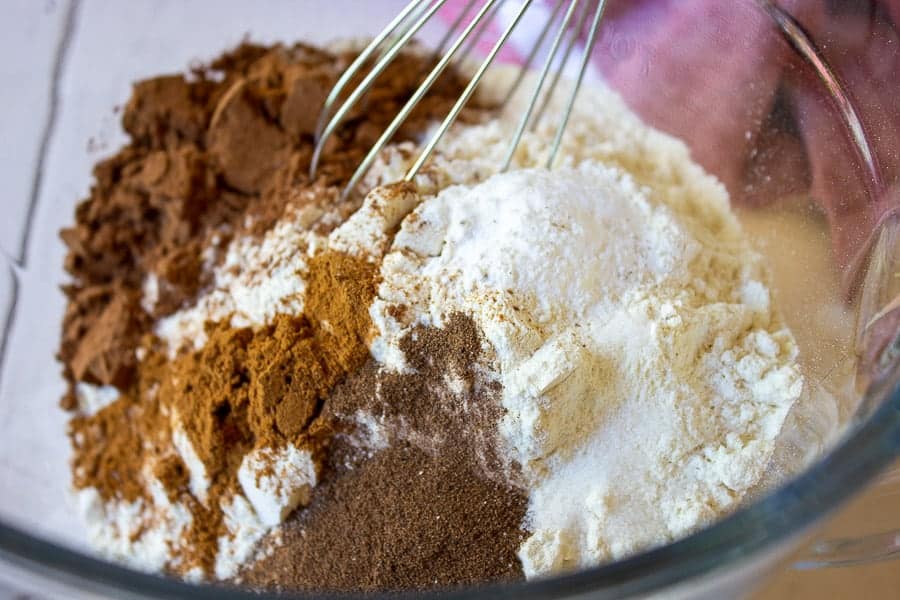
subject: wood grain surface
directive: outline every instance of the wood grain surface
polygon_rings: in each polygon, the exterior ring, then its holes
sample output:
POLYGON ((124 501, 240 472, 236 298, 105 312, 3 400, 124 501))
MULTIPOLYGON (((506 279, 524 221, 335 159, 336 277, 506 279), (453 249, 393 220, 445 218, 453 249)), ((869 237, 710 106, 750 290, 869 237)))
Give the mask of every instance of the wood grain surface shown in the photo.
MULTIPOLYGON (((270 0, 264 3, 239 0, 82 0, 76 3, 60 0, 3 0, 0 10, 0 78, 0 174, 4 183, 0 228, 0 251, 18 262, 26 253, 23 234, 25 220, 36 219, 47 236, 70 217, 74 199, 88 191, 91 164, 121 142, 113 106, 125 100, 132 80, 164 71, 182 70, 190 60, 208 58, 249 33, 255 40, 304 39, 322 42, 339 36, 348 29, 355 32, 371 30, 405 2, 401 0, 378 2, 331 0, 343 9, 325 11, 324 21, 306 16, 318 13, 314 0, 270 0)), ((869 566, 812 571, 794 571, 789 565, 807 551, 802 550, 764 585, 754 600, 841 598, 900 598, 900 562, 885 562, 869 566)), ((874 531, 899 524, 898 496, 873 488, 840 512, 822 529, 823 534, 874 531)), ((57 421, 50 429, 21 432, 21 424, 32 416, 9 416, 0 405, 0 428, 16 426, 18 433, 7 431, 2 435, 20 435, 19 442, 27 447, 28 437, 62 435, 57 421)), ((35 523, 42 522, 51 529, 67 521, 67 513, 49 515, 50 503, 36 506, 35 523)), ((0 600, 42 597, 41 593, 16 592, 15 582, 0 583, 0 600)), ((27 482, 0 468, 0 483, 6 489, 27 482)), ((63 460, 48 471, 57 480, 65 472, 63 460)), ((16 383, 24 387, 36 385, 26 374, 16 383)), ((440 33, 429 29, 424 37, 436 38, 440 33)), ((0 314, 6 312, 0 297, 0 314)))

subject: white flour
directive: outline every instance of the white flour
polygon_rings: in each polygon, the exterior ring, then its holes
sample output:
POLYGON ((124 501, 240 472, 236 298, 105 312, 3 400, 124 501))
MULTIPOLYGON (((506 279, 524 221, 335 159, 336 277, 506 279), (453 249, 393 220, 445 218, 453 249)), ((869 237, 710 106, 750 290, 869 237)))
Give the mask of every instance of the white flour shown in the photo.
POLYGON ((234 327, 260 327, 269 323, 278 314, 298 314, 302 313, 305 282, 302 276, 306 269, 307 248, 318 238, 307 226, 322 214, 311 207, 306 210, 292 211, 259 241, 251 237, 240 237, 228 245, 223 262, 213 270, 213 287, 199 298, 194 305, 162 319, 156 324, 155 333, 168 344, 170 356, 174 357, 180 349, 186 347, 196 351, 206 344, 205 323, 229 320, 234 327))
POLYGON ((152 475, 151 468, 145 468, 143 474, 152 503, 139 499, 129 503, 123 500, 104 502, 97 489, 87 488, 78 491, 76 496, 78 508, 86 523, 90 542, 101 554, 109 559, 121 562, 133 568, 146 571, 160 571, 166 568, 177 568, 180 564, 179 554, 183 537, 193 521, 190 510, 181 503, 170 501, 162 484, 152 475))
MULTIPOLYGON (((427 198, 404 222, 382 267, 383 282, 371 313, 380 335, 372 344, 373 355, 393 369, 406 369, 397 341, 415 324, 439 325, 458 310, 471 316, 484 332, 507 412, 499 428, 510 458, 520 463, 530 502, 526 526, 533 533, 519 551, 527 576, 538 576, 617 558, 685 534, 734 508, 762 477, 787 414, 803 389, 794 340, 771 305, 766 271, 731 212, 725 189, 693 163, 684 144, 642 125, 612 93, 600 89, 582 91, 558 162, 576 168, 518 170, 476 183, 495 170, 510 138, 511 119, 456 131, 424 179, 442 192, 427 198), (391 305, 406 305, 407 311, 389 311, 391 305)), ((552 127, 525 136, 516 158, 519 168, 542 163, 552 127)))

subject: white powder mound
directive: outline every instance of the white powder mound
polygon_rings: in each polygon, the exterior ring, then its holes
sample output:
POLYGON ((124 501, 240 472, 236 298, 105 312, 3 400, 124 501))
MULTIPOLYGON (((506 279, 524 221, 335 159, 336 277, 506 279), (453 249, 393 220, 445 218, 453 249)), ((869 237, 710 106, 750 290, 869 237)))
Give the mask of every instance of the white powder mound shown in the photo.
POLYGON ((172 425, 172 444, 189 473, 189 487, 191 494, 201 502, 206 503, 210 482, 206 467, 195 450, 177 414, 173 412, 172 425))
MULTIPOLYGON (((201 296, 194 305, 159 320, 155 327, 156 334, 167 343, 171 357, 184 348, 199 350, 205 345, 207 339, 205 328, 206 322, 219 322, 228 319, 233 327, 261 327, 269 323, 279 314, 295 315, 302 313, 305 281, 302 275, 307 267, 308 249, 322 239, 307 227, 323 214, 313 206, 302 210, 292 211, 259 240, 249 237, 240 237, 229 243, 222 263, 213 269, 213 283, 211 289, 201 296)), ((152 300, 146 294, 145 284, 145 302, 152 300)))
MULTIPOLYGON (((154 477, 152 465, 146 465, 142 472, 145 488, 149 494, 149 501, 139 499, 132 502, 117 500, 104 501, 96 488, 86 488, 76 492, 79 510, 87 526, 91 544, 106 557, 147 572, 157 572, 169 569, 181 571, 187 580, 202 581, 205 576, 197 567, 184 572, 181 556, 185 550, 184 539, 193 520, 190 509, 180 502, 171 502, 162 483, 154 477)), ((219 502, 227 532, 218 538, 218 550, 215 557, 214 571, 217 578, 223 580, 236 576, 241 567, 252 558, 260 540, 280 524, 291 510, 310 501, 311 491, 317 482, 316 470, 309 452, 291 445, 277 450, 265 448, 249 454, 240 467, 239 478, 244 494, 235 493, 219 502)), ((197 484, 201 472, 205 478, 205 470, 179 424, 174 426, 176 432, 173 443, 181 456, 196 457, 184 460, 190 471, 192 493, 205 504, 207 481, 197 484)))
POLYGON ((118 500, 104 502, 96 488, 86 488, 78 491, 76 496, 79 508, 87 527, 90 543, 108 559, 121 562, 135 569, 151 572, 158 572, 168 568, 178 568, 180 561, 181 540, 192 523, 191 511, 183 504, 170 501, 161 482, 152 476, 152 469, 145 469, 146 488, 151 496, 151 504, 140 499, 133 502, 118 500))
MULTIPOLYGON (((519 550, 526 576, 534 577, 615 559, 685 534, 734 508, 764 474, 784 420, 803 388, 794 341, 771 304, 766 270, 731 213, 725 189, 691 161, 685 145, 640 123, 611 91, 596 89, 582 92, 564 141, 557 170, 523 169, 493 176, 510 138, 513 118, 455 131, 424 177, 438 189, 405 219, 382 266, 379 296, 370 311, 379 334, 372 344, 372 354, 391 369, 407 369, 398 341, 415 324, 440 326, 453 311, 470 315, 484 332, 492 367, 502 385, 505 414, 499 428, 510 458, 520 463, 529 501, 526 527, 533 533, 519 550)), ((551 126, 525 135, 515 160, 520 168, 544 163, 551 126)))
MULTIPOLYGON (((389 369, 408 369, 397 342, 416 324, 440 326, 453 311, 470 315, 484 332, 488 361, 483 367, 502 384, 505 414, 499 428, 508 460, 521 464, 521 481, 530 496, 526 527, 533 533, 519 551, 526 575, 534 577, 614 559, 684 534, 732 509, 760 481, 787 413, 804 386, 796 364, 796 345, 771 304, 767 273, 732 215, 724 188, 691 161, 685 145, 642 124, 613 92, 601 88, 581 90, 552 173, 542 169, 566 94, 558 92, 541 125, 524 135, 508 174, 495 175, 522 109, 521 98, 512 101, 503 117, 481 125, 454 127, 416 180, 421 196, 391 186, 374 190, 355 214, 325 239, 307 230, 322 215, 317 209, 293 212, 260 240, 237 238, 228 245, 220 264, 208 263, 213 282, 194 305, 158 322, 155 330, 172 353, 205 345, 205 323, 227 321, 234 326, 262 327, 279 314, 302 314, 308 257, 325 247, 378 260, 385 250, 379 295, 369 310, 376 329, 370 352, 389 369), (391 247, 389 233, 400 225, 391 247)), ((252 556, 258 541, 297 506, 308 502, 317 477, 305 449, 261 449, 243 462, 240 479, 243 491, 222 503, 229 533, 220 539, 215 568, 217 578, 229 578, 252 556)), ((163 541, 180 539, 182 509, 161 497, 159 507, 90 504, 100 546, 116 557, 145 556, 143 568, 161 569, 178 554, 163 541), (143 523, 161 514, 160 529, 133 536, 143 523)), ((387 183, 401 177, 415 155, 413 143, 388 147, 366 179, 368 185, 387 183)), ((194 451, 175 429, 174 445, 189 467, 191 490, 202 499, 209 481, 194 451)), ((378 420, 360 413, 359 445, 374 450, 388 443, 378 420)), ((151 308, 159 298, 158 281, 145 281, 145 304, 151 308)), ((502 73, 494 73, 491 86, 501 90, 502 73)))
POLYGON ((224 517, 224 522, 230 534, 218 538, 218 549, 214 566, 215 576, 220 580, 226 580, 236 575, 242 566, 248 562, 253 556, 261 539, 271 531, 271 527, 262 523, 251 505, 244 496, 235 493, 230 500, 223 501, 221 506, 224 517))
POLYGON ((312 488, 317 484, 317 473, 311 454, 308 450, 298 448, 291 443, 282 448, 260 448, 244 456, 238 471, 238 479, 246 497, 250 502, 260 521, 265 525, 271 527, 279 524, 299 505, 307 505, 310 500, 312 488))
POLYGON ((78 382, 75 387, 75 394, 79 412, 84 416, 90 417, 95 415, 103 409, 113 403, 119 398, 120 394, 119 390, 113 386, 105 385, 96 385, 83 382, 78 382))

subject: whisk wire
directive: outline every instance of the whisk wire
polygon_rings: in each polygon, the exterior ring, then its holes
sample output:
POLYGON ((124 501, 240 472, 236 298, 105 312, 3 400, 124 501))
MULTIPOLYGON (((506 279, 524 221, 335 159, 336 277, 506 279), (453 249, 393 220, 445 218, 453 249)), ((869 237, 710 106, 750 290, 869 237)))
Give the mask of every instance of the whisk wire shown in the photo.
POLYGON ((331 109, 343 90, 363 64, 365 64, 379 47, 418 6, 427 4, 430 0, 412 0, 404 8, 360 53, 342 74, 327 96, 320 113, 315 131, 315 139, 319 140, 326 123, 331 114, 331 109))
POLYGON ((566 48, 559 63, 559 67, 555 72, 550 84, 542 100, 540 107, 534 115, 531 124, 531 130, 535 131, 552 99, 562 74, 578 39, 583 29, 590 11, 590 3, 586 2, 581 9, 575 28, 568 32, 569 37, 567 43, 566 48))
MULTIPOLYGON (((526 109, 520 120, 502 165, 501 172, 505 172, 509 168, 516 149, 521 139, 530 117, 535 107, 546 78, 553 63, 563 37, 574 14, 580 0, 573 0, 568 7, 562 22, 555 36, 526 109)), ((520 76, 524 75, 527 66, 520 71, 520 76)), ((564 65, 560 65, 561 71, 564 65)))
MULTIPOLYGON (((461 46, 470 35, 484 16, 499 0, 488 0, 451 46, 446 53, 428 75, 372 147, 352 176, 341 196, 346 198, 367 171, 381 150, 392 137, 450 63, 461 46)), ((318 141, 316 151, 321 152, 322 141, 318 141)))
POLYGON ((440 140, 459 115, 462 109, 471 97, 484 75, 526 11, 532 0, 524 0, 521 6, 512 21, 492 48, 451 110, 438 129, 433 135, 405 176, 403 181, 411 181, 428 158, 440 140))
MULTIPOLYGON (((547 158, 547 168, 551 168, 557 155, 593 50, 607 0, 557 0, 514 82, 506 92, 504 102, 514 94, 525 77, 525 73, 543 47, 547 34, 559 23, 527 106, 518 124, 501 167, 502 172, 508 169, 529 123, 534 129, 540 121, 551 100, 572 53, 583 34, 592 6, 596 6, 581 60, 547 158), (561 13, 567 1, 567 9, 561 13)), ((314 177, 326 143, 379 76, 447 0, 412 0, 351 64, 328 95, 317 125, 315 145, 309 175, 314 177), (374 62, 372 67, 336 110, 332 112, 352 80, 374 62)), ((394 136, 452 61, 464 63, 507 0, 484 0, 470 20, 469 16, 479 0, 469 0, 457 16, 438 46, 433 67, 361 161, 342 192, 342 198, 346 198, 365 175, 385 146, 394 136)), ((534 0, 517 0, 514 14, 450 110, 422 149, 403 177, 408 182, 414 179, 473 95, 490 67, 521 21, 534 0)))
POLYGON ((490 24, 495 20, 499 12, 506 0, 500 0, 492 6, 490 11, 480 20, 479 24, 474 36, 468 40, 457 62, 464 65, 467 61, 488 29, 490 24))
MULTIPOLYGON (((585 46, 577 77, 570 93, 567 104, 562 116, 561 122, 558 128, 545 166, 550 170, 561 144, 562 138, 573 110, 576 98, 582 84, 598 34, 599 27, 606 5, 606 0, 599 0, 589 32, 587 42, 585 46)), ((575 32, 576 36, 581 33, 580 27, 575 32)))
POLYGON ((371 87, 377 78, 387 67, 406 44, 437 11, 447 0, 438 0, 395 41, 380 58, 372 69, 339 108, 328 123, 321 135, 317 139, 310 166, 310 177, 314 178, 326 142, 360 99, 371 87))
POLYGON ((472 9, 479 0, 468 0, 468 1, 455 19, 449 26, 446 32, 436 47, 434 54, 435 60, 438 60, 443 53, 447 45, 453 37, 453 36, 469 14, 472 9))
POLYGON ((559 12, 562 7, 566 2, 572 0, 557 0, 545 25, 542 29, 527 57, 519 71, 517 77, 507 91, 500 105, 505 105, 515 94, 543 44, 547 34, 556 20, 559 12))

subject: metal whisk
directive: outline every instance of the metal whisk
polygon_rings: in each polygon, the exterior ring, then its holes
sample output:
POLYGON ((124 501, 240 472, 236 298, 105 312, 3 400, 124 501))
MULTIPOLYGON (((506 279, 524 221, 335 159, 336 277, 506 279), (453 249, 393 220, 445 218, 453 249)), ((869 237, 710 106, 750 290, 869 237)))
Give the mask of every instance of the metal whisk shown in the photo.
MULTIPOLYGON (((554 24, 558 25, 527 107, 513 136, 501 170, 507 170, 524 132, 529 125, 536 126, 552 96, 564 68, 584 29, 588 16, 592 15, 578 69, 555 135, 546 164, 550 168, 556 156, 595 43, 606 0, 558 0, 505 98, 509 99, 520 84, 554 24), (555 59, 565 40, 565 48, 560 60, 555 59), (551 71, 555 71, 546 90, 545 84, 551 71), (538 103, 543 91, 543 99, 537 111, 538 103), (559 15, 564 6, 565 10, 560 20, 559 15)), ((320 115, 316 133, 316 145, 311 162, 310 175, 314 177, 326 142, 390 63, 448 0, 412 0, 363 50, 341 76, 327 97, 320 115), (348 84, 370 66, 356 87, 346 95, 346 99, 335 109, 348 84)), ((438 46, 436 64, 366 155, 342 192, 345 198, 356 186, 384 147, 452 61, 464 62, 506 0, 470 0, 438 46), (464 26, 465 18, 474 10, 474 17, 464 26)), ((404 181, 412 181, 473 94, 497 55, 532 4, 532 0, 518 0, 510 22, 479 66, 458 99, 404 176, 404 181)))

